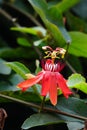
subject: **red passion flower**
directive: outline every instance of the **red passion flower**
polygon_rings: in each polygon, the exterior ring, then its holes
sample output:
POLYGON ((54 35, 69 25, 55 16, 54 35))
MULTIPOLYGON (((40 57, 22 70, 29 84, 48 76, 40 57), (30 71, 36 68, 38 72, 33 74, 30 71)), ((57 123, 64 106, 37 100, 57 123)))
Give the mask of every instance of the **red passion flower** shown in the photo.
POLYGON ((64 64, 63 64, 60 62, 53 62, 53 60, 51 59, 46 59, 46 60, 42 62, 42 71, 41 71, 35 76, 22 82, 17 85, 20 88, 24 91, 29 88, 35 84, 40 83, 42 87, 41 91, 41 95, 43 96, 47 96, 45 95, 49 94, 50 100, 53 105, 56 105, 57 104, 57 100, 58 90, 60 89, 65 97, 68 98, 68 96, 72 94, 72 93, 68 87, 66 83, 66 81, 62 75, 61 76, 60 71, 64 68, 64 64))

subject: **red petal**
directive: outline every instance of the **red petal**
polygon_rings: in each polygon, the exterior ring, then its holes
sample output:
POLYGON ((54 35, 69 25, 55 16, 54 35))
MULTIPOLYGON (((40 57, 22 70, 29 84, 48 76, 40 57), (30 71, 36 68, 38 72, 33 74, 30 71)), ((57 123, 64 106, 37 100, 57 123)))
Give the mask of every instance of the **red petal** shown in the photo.
POLYGON ((41 80, 42 80, 43 76, 43 72, 40 73, 36 76, 35 77, 24 81, 18 84, 17 86, 23 90, 24 91, 33 85, 37 83, 41 80))
POLYGON ((54 72, 51 76, 51 84, 49 92, 50 99, 52 104, 55 105, 57 104, 57 86, 55 74, 54 72))
POLYGON ((60 73, 56 73, 56 77, 58 86, 62 91, 65 97, 68 98, 69 95, 72 94, 72 93, 68 87, 65 80, 61 74, 60 73))
POLYGON ((57 66, 58 64, 58 72, 60 72, 65 66, 65 64, 61 62, 58 62, 57 66))
POLYGON ((51 72, 45 71, 45 73, 43 77, 42 83, 42 87, 41 94, 42 96, 46 96, 49 90, 51 82, 51 80, 50 76, 51 72))

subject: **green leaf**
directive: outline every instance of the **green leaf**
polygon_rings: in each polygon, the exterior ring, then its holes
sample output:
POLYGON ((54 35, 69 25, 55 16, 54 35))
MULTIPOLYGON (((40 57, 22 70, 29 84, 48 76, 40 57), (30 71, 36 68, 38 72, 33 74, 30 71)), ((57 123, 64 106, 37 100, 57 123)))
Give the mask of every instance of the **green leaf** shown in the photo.
POLYGON ((26 48, 22 47, 14 48, 10 48, 4 47, 6 48, 1 48, 0 51, 0 56, 1 58, 5 58, 6 60, 6 58, 11 60, 16 59, 21 59, 19 58, 23 59, 36 58, 37 56, 34 50, 33 52, 31 48, 27 48, 26 46, 26 48), (31 55, 30 56, 30 54, 31 54, 31 55))
POLYGON ((81 0, 62 0, 62 2, 60 2, 54 6, 59 9, 61 13, 63 13, 72 7, 80 1, 81 0))
POLYGON ((87 12, 87 0, 80 0, 80 3, 78 4, 72 9, 73 11, 76 15, 76 16, 80 16, 79 17, 86 20, 87 18, 87 13, 84 12, 87 12))
POLYGON ((14 85, 9 83, 10 82, 5 81, 1 81, 0 84, 0 92, 5 92, 14 91, 18 91, 19 89, 15 86, 14 85))
POLYGON ((65 28, 64 27, 63 22, 63 18, 61 13, 57 10, 55 9, 57 8, 49 8, 45 0, 39 1, 41 0, 28 0, 33 7, 40 16, 44 23, 48 29, 52 34, 54 38, 58 43, 60 45, 65 45, 65 43, 71 40, 70 37, 67 32, 65 28))
POLYGON ((70 32, 70 35, 72 39, 72 43, 70 44, 69 53, 79 57, 87 57, 87 34, 80 32, 70 32))
POLYGON ((15 86, 20 82, 24 80, 23 79, 19 74, 12 74, 9 79, 9 82, 15 86))
POLYGON ((67 24, 69 28, 69 29, 73 31, 73 30, 76 31, 81 31, 87 33, 87 25, 86 21, 85 21, 82 19, 78 17, 73 15, 72 13, 68 12, 66 14, 67 24))
POLYGON ((82 74, 72 74, 68 79, 67 84, 69 87, 74 86, 81 83, 86 81, 86 79, 82 76, 80 75, 82 74))
MULTIPOLYGON (((20 75, 16 74, 14 74, 12 75, 6 78, 8 79, 0 81, 0 92, 7 92, 11 91, 9 92, 14 91, 12 92, 16 91, 21 90, 15 86, 20 82, 24 80, 23 79, 20 75)), ((3 78, 2 77, 2 79, 3 79, 3 78)))
POLYGON ((16 27, 12 27, 11 30, 18 31, 31 34, 33 35, 37 35, 37 31, 36 30, 32 28, 20 27, 21 28, 16 27))
MULTIPOLYGON (((70 97, 67 99, 64 97, 60 97, 58 101, 58 104, 56 106, 57 109, 64 112, 71 114, 73 114, 79 116, 87 117, 87 103, 86 105, 85 101, 82 100, 74 97, 70 97)), ((78 119, 66 116, 62 115, 60 115, 60 119, 61 118, 64 120, 71 122, 73 121, 77 122, 81 122, 84 123, 79 119, 78 119)))
MULTIPOLYGON (((41 103, 41 100, 39 96, 33 92, 32 88, 29 89, 29 90, 26 91, 27 92, 17 91, 17 90, 12 92, 12 91, 9 92, 9 91, 5 92, 6 95, 16 98, 16 99, 19 99, 23 101, 26 101, 26 102, 33 102, 33 103, 37 103, 38 102, 38 103, 41 103)), ((17 88, 17 87, 14 87, 17 88)), ((19 89, 18 90, 19 90, 19 89)))
POLYGON ((70 88, 74 88, 78 89, 83 92, 87 94, 87 86, 86 79, 82 76, 79 74, 72 74, 68 79, 67 83, 70 88))
POLYGON ((17 41, 19 45, 26 47, 31 47, 31 45, 27 39, 19 37, 18 39, 17 37, 17 41))
POLYGON ((81 83, 71 87, 71 88, 75 88, 78 89, 83 92, 87 94, 87 83, 83 83, 85 82, 81 83))
POLYGON ((29 69, 27 67, 26 68, 24 64, 17 62, 7 62, 6 64, 10 67, 17 73, 25 79, 26 79, 26 78, 25 74, 30 73, 29 69))
POLYGON ((37 113, 39 114, 34 114, 30 116, 30 117, 25 120, 22 126, 22 129, 27 129, 37 126, 47 125, 52 124, 60 123, 65 122, 63 120, 59 120, 57 117, 57 116, 49 114, 43 113, 37 113))
POLYGON ((2 59, 0 59, 0 74, 4 74, 7 75, 11 73, 11 69, 8 67, 7 67, 5 63, 6 63, 6 61, 2 59))

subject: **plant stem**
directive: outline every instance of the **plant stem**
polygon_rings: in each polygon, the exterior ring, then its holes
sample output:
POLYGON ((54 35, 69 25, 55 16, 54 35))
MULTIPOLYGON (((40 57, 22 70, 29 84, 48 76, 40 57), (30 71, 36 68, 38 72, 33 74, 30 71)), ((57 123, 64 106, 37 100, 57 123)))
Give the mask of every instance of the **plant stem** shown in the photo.
POLYGON ((75 69, 70 65, 68 61, 66 61, 66 63, 69 68, 73 73, 77 73, 75 69))
POLYGON ((43 112, 45 101, 46 96, 44 96, 42 102, 41 101, 41 106, 39 110, 39 114, 42 110, 43 112))
POLYGON ((70 40, 69 42, 68 40, 67 45, 65 56, 65 61, 66 61, 68 54, 69 47, 70 45, 70 40))
MULTIPOLYGON (((45 107, 43 107, 43 110, 50 112, 59 114, 71 117, 76 118, 82 120, 87 120, 87 118, 85 117, 72 114, 61 111, 56 109, 45 107)), ((20 103, 27 106, 33 107, 39 109, 41 108, 41 106, 37 105, 36 104, 24 101, 23 101, 19 99, 14 98, 3 94, 0 94, 0 97, 8 99, 12 101, 20 103)), ((43 103, 42 107, 43 105, 44 105, 43 103)))
POLYGON ((12 4, 6 2, 2 3, 7 6, 7 7, 20 13, 21 14, 25 15, 28 19, 32 21, 36 26, 41 26, 39 27, 43 26, 39 23, 41 22, 38 22, 29 12, 27 13, 26 11, 26 13, 18 8, 17 8, 12 4))

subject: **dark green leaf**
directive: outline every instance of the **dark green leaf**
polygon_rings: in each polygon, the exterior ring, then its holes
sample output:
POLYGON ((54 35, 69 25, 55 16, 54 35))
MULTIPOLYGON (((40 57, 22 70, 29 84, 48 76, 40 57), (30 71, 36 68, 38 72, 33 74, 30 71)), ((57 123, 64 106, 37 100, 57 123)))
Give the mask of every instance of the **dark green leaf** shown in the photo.
MULTIPOLYGON (((86 105, 85 101, 82 100, 74 97, 70 97, 67 99, 63 97, 60 97, 58 101, 58 104, 56 106, 57 109, 61 111, 65 112, 79 116, 87 117, 87 103, 86 105)), ((59 116, 64 120, 69 121, 73 122, 71 121, 76 121, 79 122, 77 121, 83 122, 79 119, 73 118, 66 116, 61 116, 63 115, 59 116)))
POLYGON ((10 76, 6 79, 8 80, 4 79, 6 80, 2 79, 2 81, 0 83, 0 91, 2 92, 6 91, 4 92, 12 91, 16 91, 21 90, 16 87, 19 82, 23 81, 23 78, 17 74, 14 74, 10 76))
POLYGON ((12 92, 16 91, 21 90, 16 87, 19 82, 23 81, 23 77, 22 79, 19 75, 15 74, 11 76, 8 78, 9 79, 4 81, 4 78, 3 81, 0 82, 0 90, 1 92, 5 92, 14 91, 12 92))
POLYGON ((57 117, 57 116, 49 114, 44 113, 40 113, 38 114, 34 114, 25 120, 22 126, 22 129, 27 129, 37 126, 47 125, 52 124, 60 123, 65 122, 63 120, 59 120, 57 117))
POLYGON ((0 57, 3 58, 7 59, 6 58, 8 59, 12 59, 12 60, 16 58, 16 59, 23 58, 21 59, 26 58, 24 59, 34 58, 35 57, 36 59, 37 56, 34 50, 33 52, 31 48, 30 49, 26 47, 27 48, 22 47, 14 48, 10 48, 4 47, 6 48, 1 48, 0 51, 0 57), (30 56, 30 54, 31 54, 31 55, 30 56))
POLYGON ((5 92, 14 91, 18 91, 19 89, 15 86, 14 85, 9 83, 10 82, 2 81, 0 83, 0 92, 5 92))
POLYGON ((41 101, 40 97, 36 94, 34 93, 32 88, 31 87, 28 91, 24 92, 20 91, 19 89, 15 91, 10 91, 12 90, 8 91, 5 91, 5 94, 12 97, 19 99, 23 101, 31 102, 36 103, 41 103, 41 101))
POLYGON ((67 24, 69 29, 73 31, 73 30, 76 31, 81 31, 87 33, 87 25, 86 21, 85 21, 82 19, 78 17, 73 15, 72 13, 68 12, 66 14, 67 24))
POLYGON ((73 9, 73 10, 76 15, 81 17, 82 18, 87 19, 87 13, 84 12, 87 12, 87 0, 80 0, 80 3, 76 5, 73 9))
MULTIPOLYGON (((13 2, 12 6, 15 7, 13 8, 17 8, 15 9, 20 12, 24 11, 22 12, 26 15, 24 16, 28 15, 26 16, 30 16, 29 13, 29 12, 33 13, 33 11, 31 7, 28 3, 27 1, 22 0, 20 1, 16 0, 11 2, 13 2), (14 5, 15 6, 13 6, 13 5, 14 5), (19 10, 17 10, 17 9, 18 9, 19 10)), ((6 1, 7 3, 7 0, 6 1)))
POLYGON ((11 69, 7 66, 6 67, 6 63, 5 65, 6 61, 2 59, 0 59, 0 74, 4 74, 7 75, 11 73, 11 69))
POLYGON ((9 82, 15 86, 20 82, 24 80, 23 79, 19 74, 14 74, 10 76, 9 81, 9 82))

